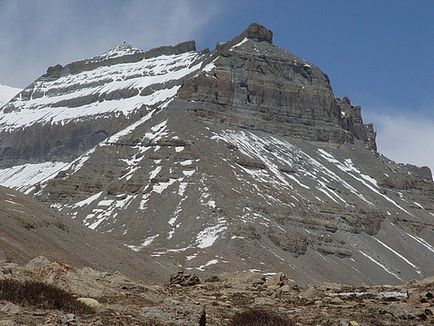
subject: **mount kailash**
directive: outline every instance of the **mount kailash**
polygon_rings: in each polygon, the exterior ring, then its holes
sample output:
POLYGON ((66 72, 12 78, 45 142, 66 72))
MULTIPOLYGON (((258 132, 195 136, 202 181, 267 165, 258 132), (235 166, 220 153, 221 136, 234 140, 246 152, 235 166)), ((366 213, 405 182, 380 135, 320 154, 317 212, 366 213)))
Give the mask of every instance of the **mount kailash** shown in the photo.
POLYGON ((55 65, 1 108, 0 123, 0 184, 35 197, 74 221, 125 245, 148 261, 149 267, 182 263, 190 270, 200 273, 251 271, 268 275, 280 271, 299 282, 337 281, 348 283, 400 283, 434 274, 434 186, 430 169, 396 163, 377 152, 374 127, 363 122, 360 107, 353 106, 348 98, 335 98, 328 77, 317 67, 273 44, 271 31, 258 24, 252 24, 242 33, 226 43, 219 43, 214 50, 197 51, 194 41, 143 51, 124 43, 100 55, 61 66, 55 65))

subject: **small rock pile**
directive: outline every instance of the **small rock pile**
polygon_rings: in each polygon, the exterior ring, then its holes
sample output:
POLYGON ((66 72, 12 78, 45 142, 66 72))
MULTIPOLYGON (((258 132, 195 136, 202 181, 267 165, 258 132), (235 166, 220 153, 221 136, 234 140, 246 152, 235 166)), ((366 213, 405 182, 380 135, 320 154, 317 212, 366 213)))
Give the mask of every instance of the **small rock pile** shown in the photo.
POLYGON ((192 273, 187 273, 183 271, 177 271, 179 272, 171 276, 169 281, 171 285, 190 286, 196 285, 201 283, 201 282, 198 276, 192 273))

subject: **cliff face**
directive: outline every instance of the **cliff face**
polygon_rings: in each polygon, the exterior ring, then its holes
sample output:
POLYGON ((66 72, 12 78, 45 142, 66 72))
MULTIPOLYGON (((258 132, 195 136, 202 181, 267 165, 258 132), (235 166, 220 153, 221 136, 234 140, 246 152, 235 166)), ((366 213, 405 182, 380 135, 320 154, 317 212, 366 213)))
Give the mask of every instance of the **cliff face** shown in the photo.
POLYGON ((340 112, 335 102, 332 90, 327 76, 316 67, 272 44, 271 32, 260 25, 253 24, 247 30, 231 41, 219 47, 208 60, 203 73, 187 81, 179 94, 180 98, 190 102, 195 101, 194 112, 202 118, 247 128, 300 137, 305 139, 339 143, 351 140, 351 136, 340 126, 340 112))
POLYGON ((347 97, 341 98, 343 99, 337 98, 336 103, 341 113, 341 124, 342 128, 350 132, 353 137, 358 140, 364 142, 369 149, 375 151, 377 150, 376 141, 375 143, 376 136, 376 132, 375 132, 372 124, 364 124, 362 119, 361 108, 360 106, 355 106, 351 105, 350 99, 347 97))
POLYGON ((348 99, 335 99, 327 76, 316 67, 272 44, 272 32, 262 26, 254 23, 237 37, 211 51, 197 52, 191 42, 172 47, 164 47, 145 52, 123 45, 97 57, 50 70, 4 108, 0 123, 3 168, 0 172, 0 183, 33 195, 70 217, 95 230, 118 238, 131 249, 152 257, 155 262, 186 262, 187 268, 202 272, 212 272, 251 270, 267 273, 283 271, 301 282, 336 281, 355 283, 396 283, 433 274, 434 236, 433 229, 434 187, 429 169, 396 164, 375 151, 375 133, 371 125, 364 125, 359 107, 353 107, 348 99))

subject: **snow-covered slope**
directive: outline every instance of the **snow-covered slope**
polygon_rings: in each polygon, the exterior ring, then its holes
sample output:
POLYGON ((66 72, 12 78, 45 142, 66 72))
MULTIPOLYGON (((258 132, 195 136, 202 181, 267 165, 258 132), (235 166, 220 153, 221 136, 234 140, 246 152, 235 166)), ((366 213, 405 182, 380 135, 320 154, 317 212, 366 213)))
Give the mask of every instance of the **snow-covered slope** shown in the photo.
POLYGON ((48 159, 69 161, 94 146, 107 137, 112 135, 138 120, 154 108, 163 105, 175 95, 181 86, 184 78, 194 73, 199 69, 203 55, 195 51, 195 43, 185 43, 172 47, 164 47, 159 51, 143 52, 124 43, 106 52, 93 58, 72 63, 64 67, 60 65, 48 68, 47 73, 21 92, 19 96, 3 107, 0 117, 0 132, 3 136, 0 150, 3 154, 3 163, 10 166, 9 161, 17 158, 44 161, 48 159), (27 138, 28 134, 33 134, 35 138, 27 138))
POLYGON ((92 119, 110 114, 127 116, 144 106, 150 106, 161 103, 174 96, 180 87, 176 82, 185 76, 199 69, 201 62, 195 65, 191 64, 201 56, 194 52, 189 52, 178 55, 162 55, 154 58, 144 59, 137 62, 106 66, 102 66, 93 70, 65 76, 52 81, 48 80, 40 80, 34 83, 32 88, 33 92, 30 98, 17 98, 11 103, 12 111, 0 116, 0 125, 3 130, 10 130, 29 126, 33 124, 66 124, 75 120, 81 120, 92 119))
POLYGON ((15 88, 0 84, 0 107, 1 107, 8 102, 16 95, 21 91, 21 89, 15 88))

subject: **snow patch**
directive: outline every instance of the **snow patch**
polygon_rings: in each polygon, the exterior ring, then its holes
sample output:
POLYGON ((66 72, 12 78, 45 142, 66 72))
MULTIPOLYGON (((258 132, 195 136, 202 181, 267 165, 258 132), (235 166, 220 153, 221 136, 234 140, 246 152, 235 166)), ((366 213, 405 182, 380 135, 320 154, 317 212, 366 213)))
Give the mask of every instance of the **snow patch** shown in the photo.
POLYGON ((230 51, 232 51, 238 47, 239 47, 248 41, 248 38, 244 38, 243 40, 236 44, 232 46, 229 50, 230 51))
POLYGON ((159 236, 159 234, 155 234, 157 235, 151 236, 149 237, 144 240, 144 242, 138 245, 125 245, 129 248, 136 252, 140 251, 147 246, 149 246, 154 240, 155 239, 159 236))
POLYGON ((102 192, 100 192, 98 193, 93 195, 86 199, 76 203, 73 207, 76 208, 80 208, 82 207, 90 204, 101 196, 102 192))
POLYGON ((0 169, 0 185, 14 189, 23 192, 27 194, 31 192, 35 189, 35 185, 43 183, 53 178, 68 165, 68 163, 62 162, 45 162, 41 163, 18 165, 10 168, 0 169))
POLYGON ((199 232, 196 238, 196 243, 197 247, 202 249, 207 248, 212 246, 219 237, 220 234, 227 230, 227 223, 225 219, 223 218, 219 218, 217 224, 213 226, 208 227, 203 230, 199 232))
POLYGON ((411 262, 406 258, 402 255, 378 239, 374 237, 372 238, 377 241, 380 244, 393 253, 409 265, 415 269, 418 274, 421 274, 420 268, 411 262))
POLYGON ((219 262, 218 259, 213 259, 209 261, 204 265, 202 265, 198 267, 196 267, 196 269, 201 271, 205 271, 205 268, 210 266, 213 265, 217 264, 219 262))
POLYGON ((386 272, 392 275, 399 280, 402 281, 402 279, 400 277, 385 266, 367 254, 359 250, 360 253, 374 263, 380 267, 386 272))

